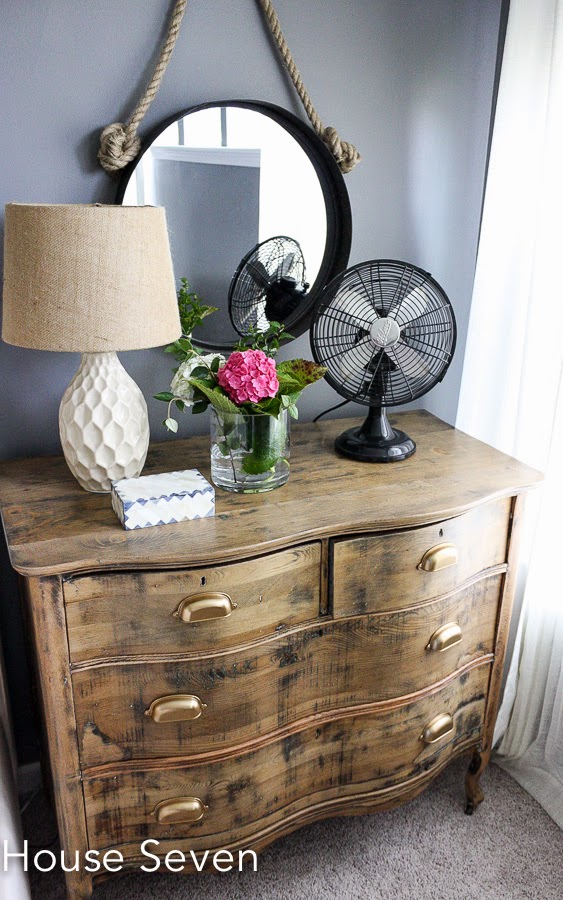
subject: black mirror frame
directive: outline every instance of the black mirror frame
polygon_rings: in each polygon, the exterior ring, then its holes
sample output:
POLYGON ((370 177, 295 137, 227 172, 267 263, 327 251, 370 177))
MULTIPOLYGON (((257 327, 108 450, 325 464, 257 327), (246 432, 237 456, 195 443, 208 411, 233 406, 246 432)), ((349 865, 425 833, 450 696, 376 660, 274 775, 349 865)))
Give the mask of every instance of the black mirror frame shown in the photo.
MULTIPOLYGON (((156 138, 168 127, 181 118, 191 113, 214 107, 233 107, 256 111, 268 116, 279 124, 297 141, 312 163, 320 183, 325 203, 327 222, 327 234, 324 254, 317 276, 306 297, 306 301, 284 324, 288 332, 297 338, 309 328, 315 304, 322 290, 337 274, 345 269, 349 259, 352 234, 352 223, 350 202, 343 176, 331 153, 312 128, 285 109, 269 103, 246 100, 208 102, 184 109, 168 117, 153 128, 143 140, 140 154, 124 170, 120 178, 115 200, 115 204, 121 204, 129 181, 137 164, 156 138)), ((194 343, 201 349, 228 352, 232 349, 233 343, 212 343, 195 339, 194 343)))

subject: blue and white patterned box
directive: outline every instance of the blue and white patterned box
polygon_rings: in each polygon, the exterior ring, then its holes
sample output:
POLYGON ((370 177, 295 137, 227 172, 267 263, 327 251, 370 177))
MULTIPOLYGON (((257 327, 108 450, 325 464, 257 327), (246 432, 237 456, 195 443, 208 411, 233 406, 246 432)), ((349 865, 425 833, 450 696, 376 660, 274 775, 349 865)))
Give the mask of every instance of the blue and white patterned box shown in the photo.
POLYGON ((125 478, 112 483, 112 506, 123 527, 128 530, 173 523, 215 515, 215 492, 213 487, 201 474, 198 470, 192 469, 182 471, 129 478, 125 478))

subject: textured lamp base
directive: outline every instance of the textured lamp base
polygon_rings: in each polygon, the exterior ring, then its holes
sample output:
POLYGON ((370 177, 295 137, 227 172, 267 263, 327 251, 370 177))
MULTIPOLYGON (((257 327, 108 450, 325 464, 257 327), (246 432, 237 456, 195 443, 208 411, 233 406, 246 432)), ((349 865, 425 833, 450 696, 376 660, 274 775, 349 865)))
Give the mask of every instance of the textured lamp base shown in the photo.
POLYGON ((112 481, 127 477, 136 477, 141 473, 147 454, 149 439, 149 428, 146 402, 139 388, 120 363, 115 352, 83 354, 78 370, 63 396, 59 411, 59 422, 61 442, 66 461, 72 473, 84 489, 95 492, 110 492, 112 481))

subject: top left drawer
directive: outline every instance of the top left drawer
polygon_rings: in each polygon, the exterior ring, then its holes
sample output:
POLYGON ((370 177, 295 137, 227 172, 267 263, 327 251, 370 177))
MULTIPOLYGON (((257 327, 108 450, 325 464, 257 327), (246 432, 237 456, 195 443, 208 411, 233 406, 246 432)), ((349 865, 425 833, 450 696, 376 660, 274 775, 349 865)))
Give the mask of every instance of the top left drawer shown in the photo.
POLYGON ((283 626, 289 626, 316 619, 320 608, 321 550, 319 541, 242 562, 189 570, 116 573, 70 577, 64 580, 64 589, 70 654, 73 663, 95 659, 135 655, 187 653, 218 650, 271 634, 283 626))

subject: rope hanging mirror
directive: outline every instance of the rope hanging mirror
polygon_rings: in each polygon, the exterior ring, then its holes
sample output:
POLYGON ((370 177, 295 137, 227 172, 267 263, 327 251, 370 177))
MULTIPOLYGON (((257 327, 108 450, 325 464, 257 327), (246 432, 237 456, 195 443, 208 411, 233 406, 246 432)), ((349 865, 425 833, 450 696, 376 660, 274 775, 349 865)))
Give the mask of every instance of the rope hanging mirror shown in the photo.
MULTIPOLYGON (((141 149, 141 143, 138 133, 139 126, 147 112, 160 86, 176 43, 187 5, 187 0, 177 0, 173 8, 166 38, 152 76, 128 123, 112 123, 105 127, 101 133, 98 160, 108 174, 116 175, 137 157, 141 149)), ((283 34, 273 3, 268 0, 257 0, 262 11, 285 67, 305 110, 314 131, 330 151, 343 174, 347 174, 362 158, 354 145, 341 139, 336 129, 331 126, 324 126, 306 89, 283 34)))

